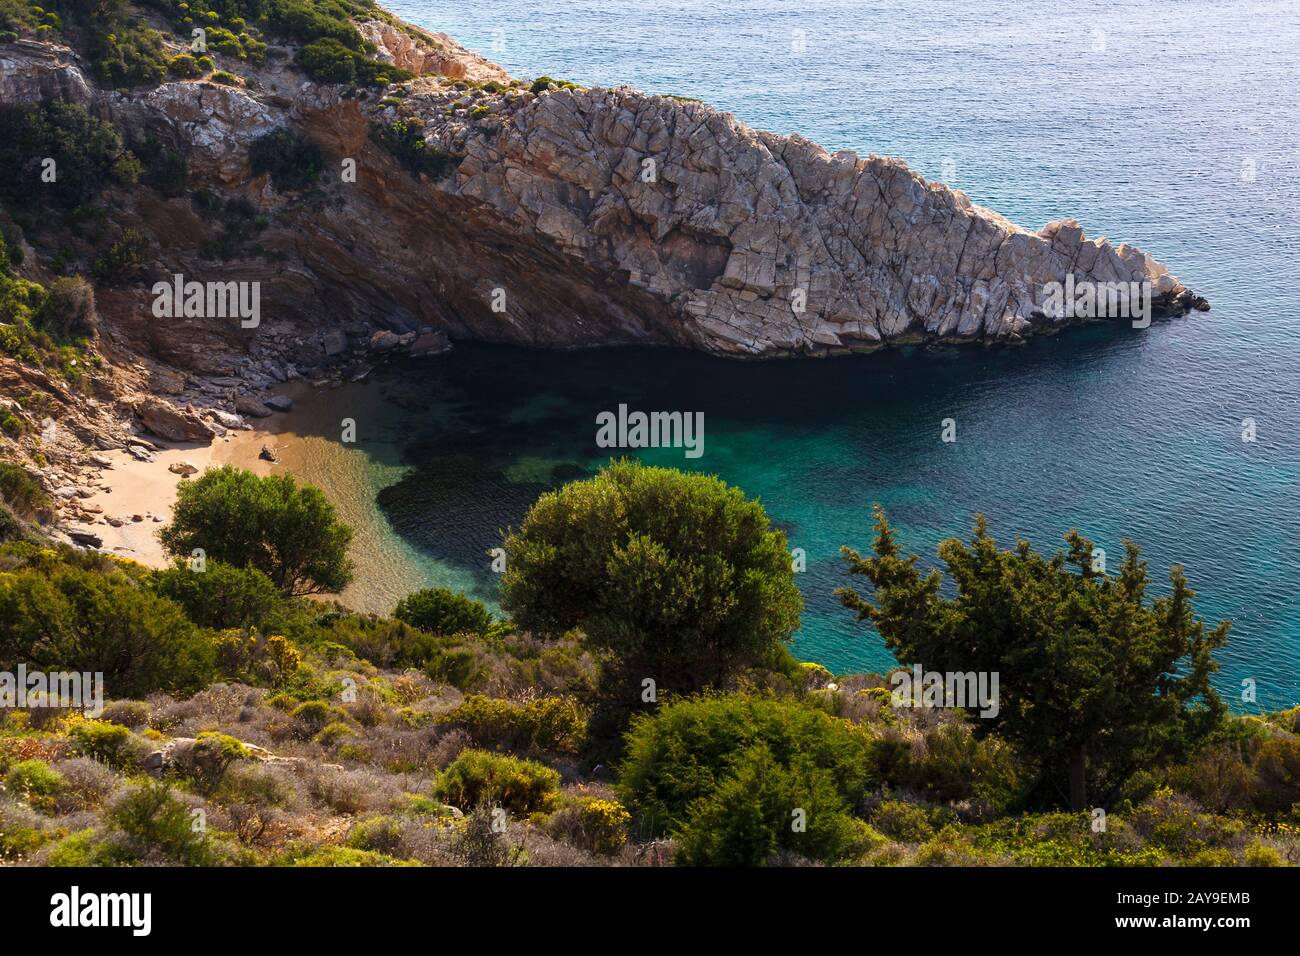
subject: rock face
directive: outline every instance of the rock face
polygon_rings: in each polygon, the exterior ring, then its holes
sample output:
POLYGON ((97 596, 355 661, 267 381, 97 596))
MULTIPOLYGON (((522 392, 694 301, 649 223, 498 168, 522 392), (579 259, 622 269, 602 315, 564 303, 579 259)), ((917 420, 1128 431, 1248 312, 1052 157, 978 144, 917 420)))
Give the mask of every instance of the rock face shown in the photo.
POLYGON ((454 79, 470 79, 478 82, 495 81, 509 83, 510 76, 500 67, 466 49, 451 37, 444 33, 431 34, 407 25, 403 28, 382 20, 370 20, 357 23, 362 36, 377 47, 376 58, 420 75, 439 75, 454 79))
MULTIPOLYGON (((403 348, 430 355, 455 338, 558 347, 640 343, 675 344, 740 357, 837 354, 908 342, 1014 341, 1076 321, 1049 306, 1047 286, 1057 282, 1151 283, 1155 314, 1177 315, 1203 304, 1149 255, 1131 246, 1087 239, 1073 219, 1029 231, 886 158, 829 152, 802 138, 759 132, 708 106, 623 88, 532 92, 510 84, 504 71, 446 39, 372 20, 360 26, 382 57, 419 74, 396 98, 307 83, 282 60, 259 77, 258 89, 176 81, 145 93, 98 93, 71 61, 41 44, 0 45, 0 96, 21 101, 50 96, 86 97, 122 127, 172 140, 186 154, 192 184, 250 200, 270 224, 257 238, 263 253, 216 264, 198 252, 210 230, 183 199, 163 201, 142 189, 132 214, 157 243, 151 274, 260 282, 263 319, 254 331, 223 320, 176 319, 163 328, 149 320, 143 289, 105 295, 99 305, 125 346, 174 366, 203 371, 240 415, 263 416, 270 410, 253 396, 288 360, 305 369, 350 352, 350 341, 380 353, 403 348), (356 182, 323 176, 324 203, 302 203, 248 168, 249 145, 279 125, 294 128, 322 147, 327 171, 355 159, 356 182), (400 118, 416 126, 447 171, 436 177, 407 171, 373 134, 400 118), (487 91, 450 78, 496 81, 487 91)), ((166 404, 138 413, 155 434, 193 441, 212 428, 166 404)))

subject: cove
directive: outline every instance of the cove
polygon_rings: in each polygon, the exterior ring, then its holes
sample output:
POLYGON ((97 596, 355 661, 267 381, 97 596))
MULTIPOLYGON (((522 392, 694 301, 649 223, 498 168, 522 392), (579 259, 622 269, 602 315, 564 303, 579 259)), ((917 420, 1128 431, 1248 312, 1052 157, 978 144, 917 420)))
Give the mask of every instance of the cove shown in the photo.
MULTIPOLYGON (((1076 526, 1110 554, 1120 555, 1125 536, 1142 544, 1159 594, 1171 563, 1184 565, 1203 617, 1236 621, 1216 684, 1237 710, 1273 709, 1294 702, 1300 649, 1296 587, 1297 513, 1280 490, 1300 483, 1298 458, 1274 446, 1242 443, 1238 416, 1198 384, 1197 370, 1165 366, 1160 377, 1143 374, 1154 350, 1182 347, 1208 329, 1186 319, 1137 332, 1125 327, 1088 326, 1014 348, 902 349, 852 357, 746 363, 672 349, 629 348, 555 352, 461 342, 445 356, 382 368, 364 382, 322 393, 292 419, 293 428, 316 434, 318 451, 294 471, 329 490, 343 470, 360 483, 368 508, 345 517, 373 525, 359 534, 358 581, 344 598, 367 610, 386 611, 412 587, 443 583, 494 603, 497 582, 488 553, 542 492, 596 472, 612 452, 596 445, 595 416, 610 408, 669 408, 703 414, 709 433, 705 454, 692 460, 673 448, 617 450, 656 465, 714 473, 758 499, 807 559, 806 571, 796 576, 807 603, 793 652, 839 672, 888 668, 894 661, 879 637, 840 606, 833 590, 847 582, 840 546, 870 547, 872 502, 883 504, 904 545, 932 565, 938 540, 968 533, 975 513, 983 511, 1004 547, 1022 535, 1043 551, 1058 548, 1064 531, 1076 526), (357 421, 357 445, 340 445, 337 422, 348 416, 357 421), (1236 704, 1245 678, 1258 681, 1258 704, 1236 704), (946 417, 958 424, 957 442, 940 440, 946 417)), ((1298 416, 1295 407, 1269 408, 1270 416, 1298 416)))

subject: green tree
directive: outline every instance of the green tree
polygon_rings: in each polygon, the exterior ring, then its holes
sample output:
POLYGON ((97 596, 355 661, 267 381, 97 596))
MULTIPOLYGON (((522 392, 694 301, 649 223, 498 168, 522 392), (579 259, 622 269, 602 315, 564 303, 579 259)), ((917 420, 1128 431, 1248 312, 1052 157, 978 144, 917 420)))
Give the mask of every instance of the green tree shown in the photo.
POLYGON ((900 662, 939 671, 999 672, 999 713, 980 725, 992 725, 1038 762, 1049 779, 1068 779, 1068 802, 1074 810, 1086 808, 1090 785, 1105 803, 1137 769, 1181 756, 1213 729, 1225 710, 1209 683, 1217 665, 1211 654, 1225 643, 1231 623, 1225 621, 1208 631, 1191 607, 1193 595, 1179 566, 1170 570, 1172 594, 1146 602, 1148 574, 1138 546, 1126 540, 1124 560, 1114 576, 1094 568, 1094 545, 1074 530, 1065 535, 1069 551, 1044 558, 1021 539, 1013 550, 1000 550, 979 515, 970 544, 948 538, 937 550, 955 587, 955 597, 943 597, 938 568, 922 575, 916 555, 904 556, 882 510, 877 506, 874 554, 865 558, 850 548, 843 549, 851 574, 863 576, 876 588, 871 598, 844 587, 839 592, 844 605, 875 626, 900 662))
POLYGON ((353 566, 346 554, 353 530, 338 520, 335 510, 318 488, 299 485, 288 475, 259 476, 225 465, 180 485, 172 522, 158 533, 165 549, 175 557, 188 557, 201 548, 207 558, 242 567, 253 567, 265 573, 282 593, 294 595, 341 591, 351 580, 353 566))
POLYGON ((609 465, 592 479, 575 482, 541 497, 505 544, 507 569, 502 578, 502 604, 520 626, 550 635, 581 626, 590 642, 613 653, 624 672, 653 677, 678 693, 720 684, 738 668, 770 659, 797 628, 802 605, 784 533, 773 529, 762 506, 716 478, 622 461, 609 465))

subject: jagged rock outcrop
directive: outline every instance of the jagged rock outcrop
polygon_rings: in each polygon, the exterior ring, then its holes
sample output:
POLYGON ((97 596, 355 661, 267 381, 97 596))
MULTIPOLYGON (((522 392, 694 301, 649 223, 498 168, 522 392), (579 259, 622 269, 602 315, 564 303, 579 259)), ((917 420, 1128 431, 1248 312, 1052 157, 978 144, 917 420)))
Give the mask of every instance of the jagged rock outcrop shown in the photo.
POLYGON ((419 75, 433 74, 455 79, 467 79, 479 82, 495 81, 509 83, 510 75, 499 66, 468 50, 447 34, 426 32, 407 25, 403 28, 382 20, 367 20, 356 24, 364 39, 375 45, 377 58, 419 75))
POLYGON ((401 99, 304 82, 285 54, 270 57, 253 89, 201 81, 168 82, 148 93, 98 93, 65 54, 33 42, 0 46, 0 96, 18 103, 49 96, 86 97, 124 129, 169 140, 186 153, 192 185, 251 199, 268 221, 253 253, 216 260, 200 252, 212 229, 184 198, 164 199, 144 188, 122 207, 122 225, 136 226, 156 241, 149 279, 180 273, 205 280, 259 282, 264 320, 255 331, 221 319, 152 319, 145 284, 100 296, 109 334, 129 351, 204 375, 199 403, 261 415, 266 387, 331 362, 388 350, 389 341, 439 351, 448 337, 560 347, 664 342, 744 357, 830 354, 924 341, 1013 341, 1075 321, 1047 308, 1045 287, 1070 275, 1081 281, 1152 283, 1157 314, 1180 314, 1202 303, 1147 253, 1088 238, 1072 219, 1031 232, 912 172, 899 160, 826 151, 805 139, 760 132, 702 104, 620 88, 531 92, 517 84, 492 92, 448 77, 508 79, 502 70, 448 40, 440 49, 381 20, 361 25, 382 56, 424 75, 402 85, 401 99), (256 138, 279 126, 292 126, 321 146, 327 159, 320 200, 280 194, 267 175, 252 175, 247 154, 256 138), (409 172, 378 142, 374 131, 400 119, 419 123, 430 151, 445 158, 449 173, 436 177, 409 172), (355 162, 355 183, 337 173, 346 159, 355 162))

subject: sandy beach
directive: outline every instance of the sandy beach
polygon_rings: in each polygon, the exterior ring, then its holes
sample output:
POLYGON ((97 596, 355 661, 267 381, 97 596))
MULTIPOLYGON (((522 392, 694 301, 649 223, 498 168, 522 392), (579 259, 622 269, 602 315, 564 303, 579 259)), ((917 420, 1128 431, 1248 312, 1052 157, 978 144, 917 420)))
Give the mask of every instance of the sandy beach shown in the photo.
MULTIPOLYGON (((265 475, 277 466, 258 458, 263 445, 280 446, 293 441, 297 436, 280 434, 281 426, 289 424, 288 415, 276 415, 268 419, 250 421, 251 430, 232 430, 208 444, 168 443, 152 437, 149 442, 156 447, 152 461, 140 461, 125 450, 105 451, 99 456, 112 464, 98 470, 98 479, 89 486, 94 493, 80 502, 84 509, 97 514, 94 522, 69 520, 67 527, 94 533, 103 541, 100 550, 153 567, 162 567, 169 563, 156 534, 160 528, 169 521, 183 474, 171 471, 172 466, 187 462, 200 474, 208 468, 231 464, 265 475)), ((299 390, 283 390, 297 400, 305 395, 309 400, 311 389, 306 386, 299 390)))

